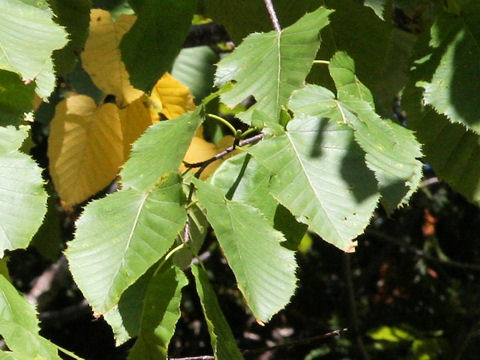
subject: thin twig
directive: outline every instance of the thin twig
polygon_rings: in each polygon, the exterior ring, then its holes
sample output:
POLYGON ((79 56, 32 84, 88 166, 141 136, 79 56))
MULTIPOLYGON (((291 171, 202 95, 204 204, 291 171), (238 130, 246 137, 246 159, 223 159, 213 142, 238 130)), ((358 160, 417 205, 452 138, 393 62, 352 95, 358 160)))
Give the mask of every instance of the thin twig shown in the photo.
POLYGON ((475 334, 478 330, 480 325, 480 319, 473 324, 468 332, 464 338, 464 339, 457 352, 456 356, 454 360, 461 360, 467 348, 475 334))
POLYGON ((269 347, 265 347, 256 349, 248 349, 243 351, 243 354, 248 355, 263 353, 268 351, 275 350, 282 348, 292 347, 297 346, 308 344, 316 341, 332 337, 338 336, 343 333, 348 331, 347 327, 342 329, 336 330, 324 334, 297 340, 288 341, 281 344, 274 345, 269 347))
POLYGON ((264 0, 264 2, 272 22, 274 28, 277 32, 281 33, 281 29, 275 10, 273 6, 272 0, 264 0))
POLYGON ((355 339, 358 347, 362 355, 363 359, 368 360, 370 358, 367 352, 360 333, 360 329, 358 316, 356 303, 351 269, 350 258, 351 255, 345 252, 344 257, 344 270, 347 286, 348 296, 350 308, 352 325, 355 339))
POLYGON ((406 249, 420 257, 428 261, 448 266, 459 268, 472 270, 476 271, 480 271, 480 265, 455 261, 439 259, 428 255, 423 251, 403 241, 387 235, 379 231, 375 230, 368 230, 365 232, 367 235, 371 235, 375 238, 386 241, 399 246, 406 249))
MULTIPOLYGON (((211 158, 204 161, 195 163, 191 163, 183 162, 186 168, 204 168, 213 162, 222 158, 230 153, 236 149, 236 146, 231 146, 223 151, 217 154, 211 158)), ((238 146, 240 147, 254 143, 260 140, 264 137, 264 133, 260 133, 252 137, 239 141, 238 146)))

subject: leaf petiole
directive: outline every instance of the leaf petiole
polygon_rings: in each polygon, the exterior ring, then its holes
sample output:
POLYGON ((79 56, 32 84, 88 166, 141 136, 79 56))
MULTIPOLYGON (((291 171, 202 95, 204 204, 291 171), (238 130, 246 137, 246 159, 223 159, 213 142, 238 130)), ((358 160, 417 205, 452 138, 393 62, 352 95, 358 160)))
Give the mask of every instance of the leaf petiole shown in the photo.
POLYGON ((324 60, 315 60, 314 59, 313 64, 326 64, 326 65, 330 64, 330 61, 324 60))
POLYGON ((237 130, 226 120, 219 116, 212 114, 208 113, 207 116, 218 121, 226 126, 232 132, 233 136, 236 136, 237 130))

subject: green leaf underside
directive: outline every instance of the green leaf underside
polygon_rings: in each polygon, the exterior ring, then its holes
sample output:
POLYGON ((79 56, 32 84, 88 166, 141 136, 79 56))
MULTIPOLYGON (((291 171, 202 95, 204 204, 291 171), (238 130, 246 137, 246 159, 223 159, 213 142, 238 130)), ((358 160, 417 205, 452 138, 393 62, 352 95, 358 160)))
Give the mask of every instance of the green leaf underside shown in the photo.
POLYGON ((282 234, 272 228, 268 221, 259 210, 249 205, 233 201, 227 200, 219 190, 210 184, 194 180, 200 205, 205 209, 207 218, 212 226, 229 265, 232 269, 239 287, 255 317, 263 321, 267 321, 288 303, 296 288, 296 278, 295 273, 297 265, 295 259, 294 253, 282 246, 281 242, 285 240, 282 234))
POLYGON ((337 101, 332 94, 317 86, 309 86, 293 94, 290 105, 294 112, 315 116, 323 116, 325 112, 331 112, 335 107, 338 112, 338 119, 354 129, 355 140, 366 153, 365 157, 368 167, 375 173, 383 199, 382 203, 389 212, 393 211, 397 206, 406 202, 417 188, 422 177, 422 163, 416 159, 422 156, 420 145, 411 131, 389 120, 381 119, 374 111, 373 97, 368 89, 358 79, 355 74, 355 68, 353 60, 344 52, 337 52, 330 61, 329 70, 337 88, 337 101))
POLYGON ((189 30, 196 7, 196 0, 163 0, 160 7, 157 0, 143 0, 136 10, 137 19, 134 25, 123 38, 120 45, 123 61, 130 76, 130 80, 133 86, 147 92, 151 91, 156 82, 171 66, 173 61, 180 51, 189 30))
POLYGON ((182 229, 186 220, 186 215, 183 207, 184 197, 178 175, 166 174, 149 192, 140 192, 133 189, 122 190, 103 199, 94 201, 88 205, 77 223, 77 230, 75 238, 70 244, 66 252, 72 274, 77 284, 95 311, 99 313, 104 313, 111 309, 119 300, 122 293, 140 277, 145 271, 162 257, 172 245, 176 236, 182 229))
POLYGON ((275 228, 283 233, 287 241, 284 245, 293 250, 303 236, 307 229, 305 224, 298 223, 290 212, 281 205, 278 202, 269 192, 270 188, 270 171, 266 168, 258 163, 252 156, 247 153, 243 153, 238 155, 234 156, 223 162, 210 179, 210 183, 216 187, 221 189, 228 199, 248 204, 260 210, 265 217, 275 228))
POLYGON ((352 240, 362 232, 368 223, 379 198, 377 183, 373 174, 365 165, 363 152, 353 139, 353 130, 338 121, 338 112, 334 108, 330 112, 326 111, 321 118, 300 114, 287 124, 287 132, 282 135, 265 139, 260 143, 248 150, 260 163, 272 172, 270 193, 301 222, 306 224, 326 241, 347 252, 355 251, 356 242, 352 240))
POLYGON ((198 107, 195 111, 186 113, 175 119, 167 121, 162 121, 152 126, 134 143, 129 160, 124 165, 120 174, 122 181, 123 189, 132 188, 142 191, 145 191, 152 187, 164 173, 177 171, 183 159, 193 137, 197 129, 203 120, 203 107, 198 107))
POLYGON ((431 29, 431 39, 430 44, 433 48, 430 62, 435 62, 435 70, 431 79, 419 82, 418 85, 424 88, 423 100, 424 104, 431 105, 437 112, 446 116, 452 123, 460 123, 479 134, 480 134, 480 108, 478 104, 478 99, 474 94, 480 94, 480 33, 480 4, 476 1, 470 1, 466 9, 458 14, 450 14, 444 13, 440 14, 431 29))
POLYGON ((27 247, 35 233, 41 224, 46 211, 46 193, 43 187, 43 182, 40 168, 30 157, 17 151, 27 134, 25 130, 17 130, 13 127, 0 127, 0 253, 2 257, 5 250, 12 250, 27 247))
MULTIPOLYGON (((168 354, 168 345, 175 330, 176 324, 180 316, 180 312, 181 292, 182 288, 188 284, 188 280, 182 271, 174 266, 170 266, 164 271, 160 272, 152 277, 149 282, 142 303, 142 310, 141 319, 139 323, 138 336, 136 341, 128 356, 128 360, 147 360, 166 359, 168 354)), ((123 310, 121 302, 119 308, 120 313, 130 311, 129 306, 123 310)))
POLYGON ((237 115, 243 122, 250 123, 252 114, 255 109, 262 111, 275 122, 278 122, 281 107, 286 104, 292 91, 301 87, 305 78, 309 72, 320 44, 320 30, 328 24, 328 15, 332 12, 324 8, 320 8, 315 11, 304 16, 295 23, 281 32, 255 33, 248 36, 234 51, 219 62, 217 70, 215 84, 220 86, 231 81, 237 81, 231 90, 221 94, 221 100, 232 108, 253 94, 257 103, 246 111, 237 115))
POLYGON ((236 343, 231 330, 222 312, 216 296, 211 285, 210 285, 207 273, 199 265, 193 265, 192 270, 195 280, 196 287, 203 310, 210 336, 211 345, 213 350, 215 359, 220 360, 241 360, 243 357, 236 343))
POLYGON ((195 103, 199 104, 203 98, 210 94, 212 90, 215 70, 214 64, 217 62, 217 57, 214 51, 209 46, 200 46, 196 47, 182 49, 174 62, 171 73, 175 78, 185 85, 188 86, 195 99, 195 103))
POLYGON ((0 126, 15 125, 15 126, 19 125, 23 114, 32 110, 32 104, 34 93, 34 84, 25 85, 17 74, 8 71, 0 70, 0 126))
POLYGON ((13 351, 12 358, 25 359, 27 358, 32 359, 56 359, 60 360, 55 346, 47 340, 38 334, 39 328, 34 307, 26 301, 6 279, 0 275, 0 334, 5 341, 9 349, 13 351))
POLYGON ((48 9, 44 10, 28 5, 18 0, 0 0, 0 27, 2 35, 0 39, 0 68, 20 74, 23 80, 30 81, 36 79, 38 95, 45 98, 52 92, 55 85, 55 79, 53 71, 53 64, 51 57, 53 50, 62 48, 67 42, 67 35, 63 28, 53 22, 51 13, 48 9))

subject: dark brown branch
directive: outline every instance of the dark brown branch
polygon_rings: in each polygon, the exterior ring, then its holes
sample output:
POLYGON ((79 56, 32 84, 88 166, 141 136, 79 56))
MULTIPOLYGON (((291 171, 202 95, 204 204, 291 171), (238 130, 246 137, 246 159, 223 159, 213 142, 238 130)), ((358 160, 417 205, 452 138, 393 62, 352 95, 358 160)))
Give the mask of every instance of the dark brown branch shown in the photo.
MULTIPOLYGON (((204 161, 195 163, 191 163, 183 162, 186 168, 204 168, 213 162, 222 158, 230 153, 236 149, 235 145, 229 147, 223 151, 217 154, 213 157, 204 161)), ((263 132, 252 137, 239 141, 238 145, 240 147, 254 143, 260 140, 264 137, 263 132)))
POLYGON ((418 256, 430 262, 433 262, 442 265, 459 268, 472 270, 476 271, 480 271, 480 265, 478 264, 465 263, 461 262, 448 260, 444 260, 430 256, 426 254, 421 250, 403 241, 387 235, 379 231, 375 230, 367 230, 366 234, 378 239, 389 242, 396 245, 406 249, 418 256))
POLYGON ((281 28, 276 14, 275 10, 273 6, 272 0, 264 0, 264 2, 272 22, 273 26, 276 31, 280 33, 281 32, 281 28))
POLYGON ((53 325, 58 326, 70 322, 72 322, 82 317, 93 313, 87 301, 84 299, 79 303, 74 305, 68 306, 59 310, 46 311, 39 314, 39 319, 42 323, 42 326, 48 326, 53 325))
POLYGON ((316 341, 326 339, 332 337, 338 336, 348 331, 347 327, 342 329, 336 330, 324 334, 297 340, 288 341, 281 344, 273 345, 275 346, 266 347, 255 349, 248 349, 243 351, 243 355, 250 355, 262 353, 273 350, 304 345, 309 344, 316 341))

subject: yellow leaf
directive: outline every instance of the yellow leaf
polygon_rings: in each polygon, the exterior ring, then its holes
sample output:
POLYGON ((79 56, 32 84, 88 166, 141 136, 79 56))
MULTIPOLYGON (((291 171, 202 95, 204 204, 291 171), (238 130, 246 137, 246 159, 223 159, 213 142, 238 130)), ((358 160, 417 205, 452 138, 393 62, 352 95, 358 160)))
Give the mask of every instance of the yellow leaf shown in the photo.
POLYGON ((106 187, 115 177, 124 159, 124 149, 121 122, 117 106, 112 103, 103 104, 99 108, 90 97, 83 95, 76 95, 62 101, 57 105, 55 115, 50 126, 50 133, 48 145, 49 169, 57 192, 67 206, 79 203, 87 199, 92 195, 106 187))
POLYGON ((97 9, 92 9, 90 15, 90 22, 89 35, 85 44, 85 48, 81 55, 82 64, 85 70, 88 72, 96 86, 106 94, 110 94, 115 95, 118 106, 123 107, 142 96, 143 92, 133 87, 129 80, 129 75, 121 59, 121 53, 119 47, 120 42, 123 36, 131 27, 137 18, 133 15, 121 15, 116 22, 113 22, 108 11, 97 9))
POLYGON ((192 110, 195 108, 192 96, 188 88, 168 73, 165 73, 157 82, 152 90, 150 98, 160 113, 161 113, 168 119, 172 119, 177 117, 187 111, 192 110))
MULTIPOLYGON (((190 163, 195 163, 204 161, 209 159, 213 157, 217 154, 217 149, 213 143, 208 142, 202 138, 198 137, 193 137, 184 159, 185 162, 190 163)), ((201 174, 200 179, 206 179, 218 166, 215 161, 207 166, 205 170, 201 174)), ((182 164, 179 169, 181 173, 187 168, 182 164)), ((193 171, 197 171, 199 169, 193 169, 193 171)))
POLYGON ((119 113, 121 122, 123 137, 124 151, 125 159, 128 158, 132 145, 148 127, 159 120, 158 113, 153 108, 147 96, 145 95, 132 103, 124 109, 121 109, 119 113))

